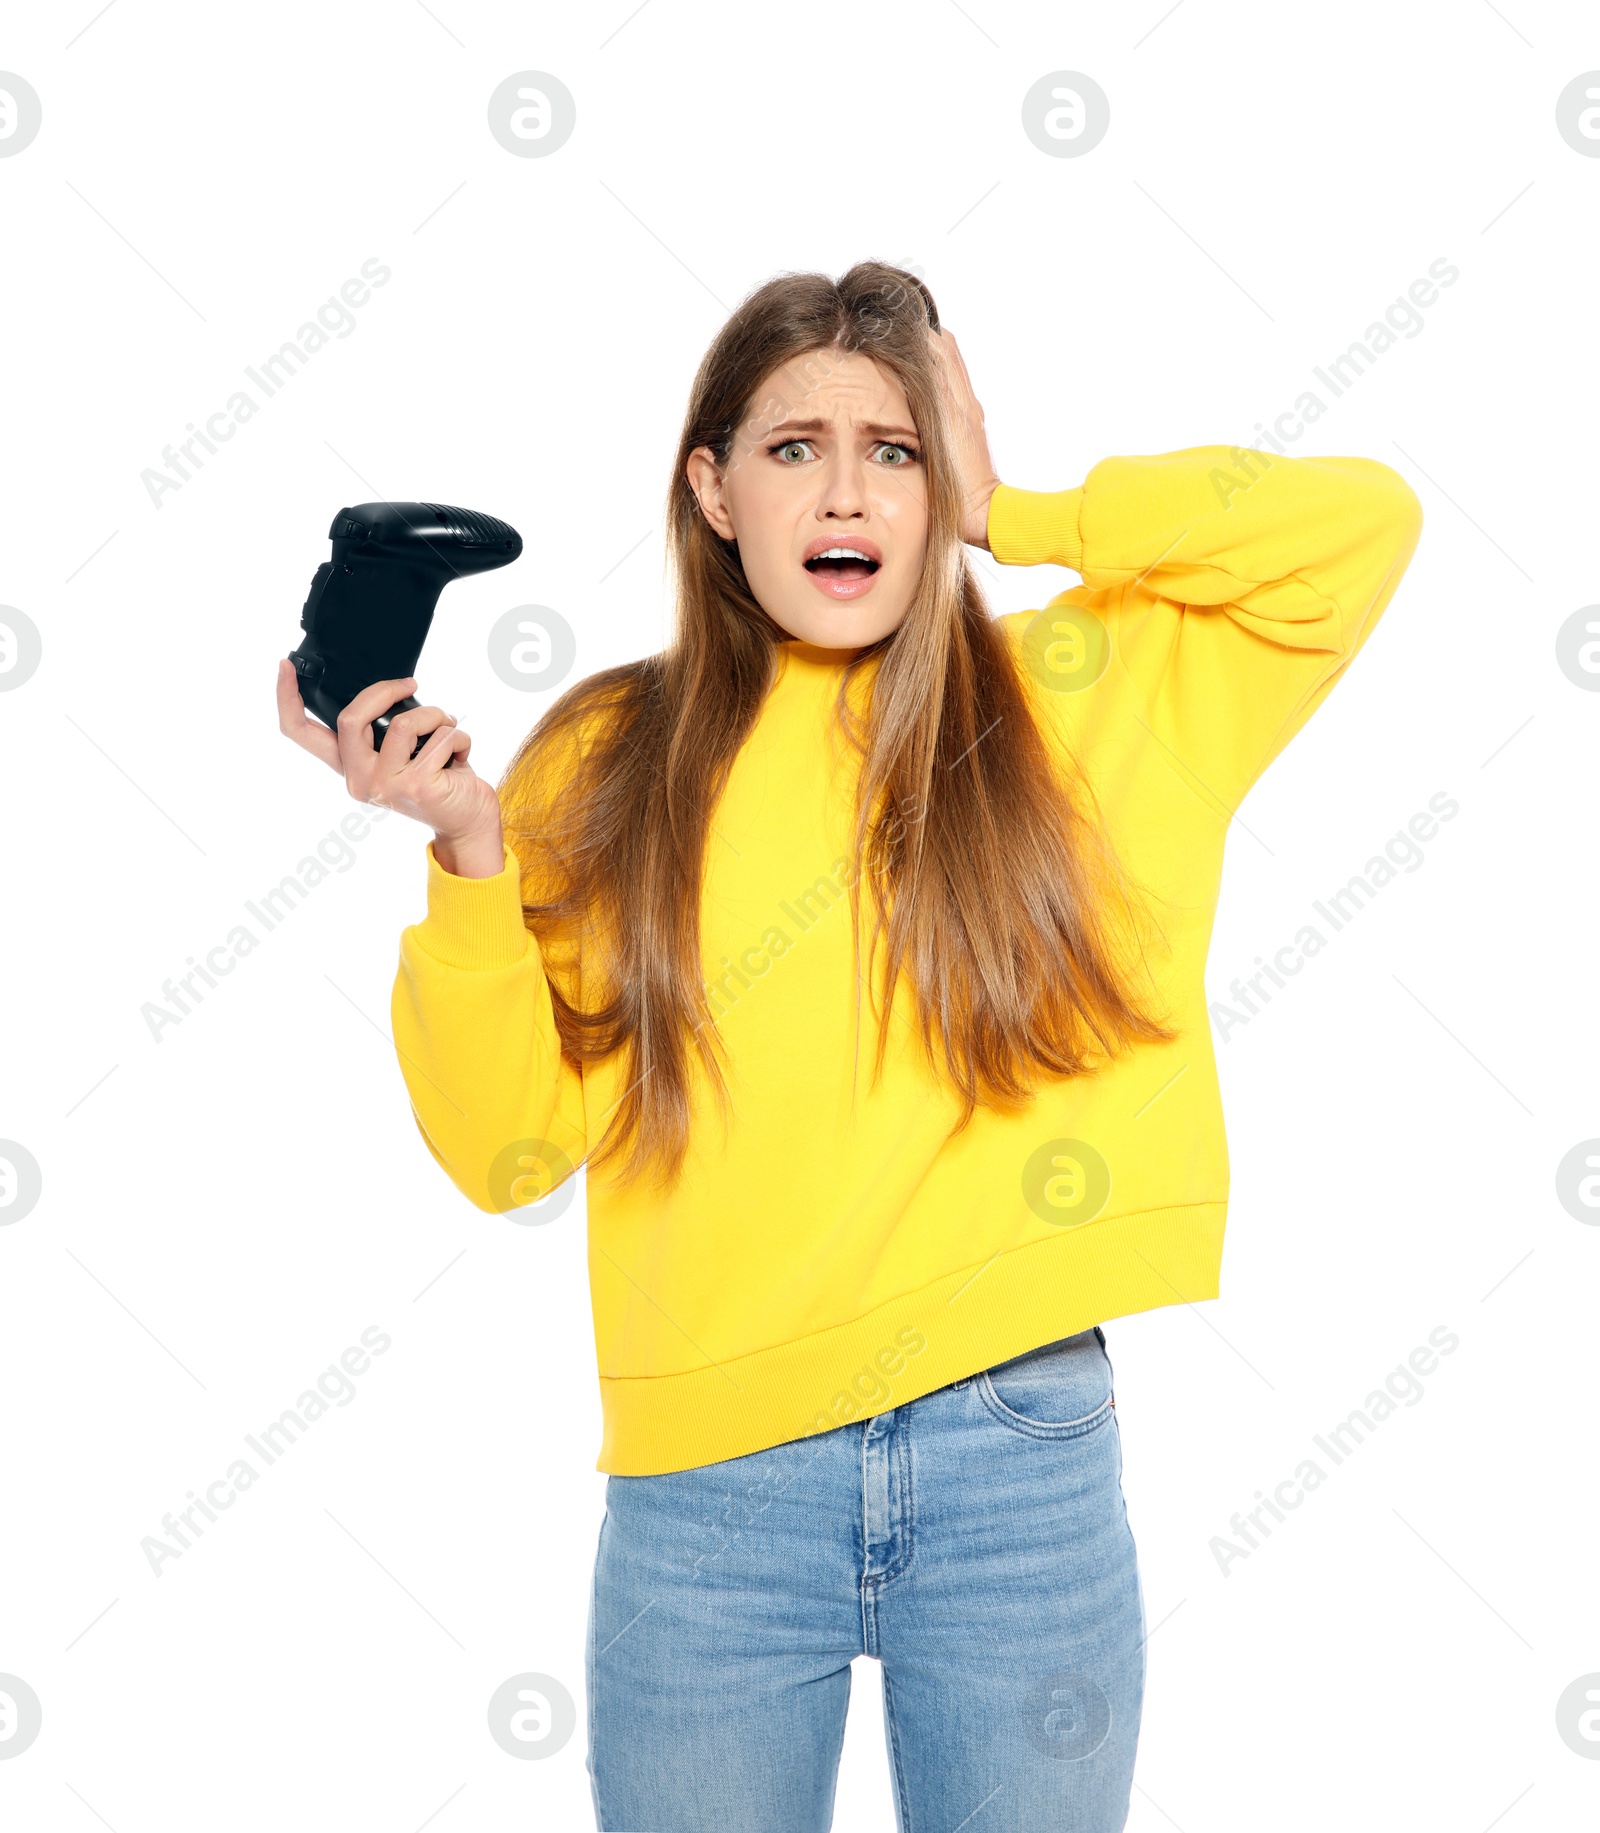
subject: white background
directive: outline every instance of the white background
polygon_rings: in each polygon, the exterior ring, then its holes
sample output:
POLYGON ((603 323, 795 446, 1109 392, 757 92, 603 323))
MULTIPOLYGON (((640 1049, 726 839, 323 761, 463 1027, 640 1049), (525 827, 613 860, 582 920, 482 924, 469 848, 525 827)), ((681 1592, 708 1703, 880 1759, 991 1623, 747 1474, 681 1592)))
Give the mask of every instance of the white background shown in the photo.
MULTIPOLYGON (((1596 237, 1600 168, 1556 133, 1557 94, 1600 60, 1594 9, 1532 0, 1310 4, 854 4, 845 9, 667 0, 567 9, 458 0, 239 7, 89 1, 9 11, 0 58, 43 98, 40 137, 0 167, 5 343, 0 596, 42 631, 38 674, 1 700, 7 875, 0 1130, 38 1158, 43 1199, 0 1235, 0 1663, 44 1702, 41 1737, 0 1772, 0 1823, 23 1829, 587 1827, 582 1731, 547 1761, 516 1762, 487 1735, 488 1697, 512 1674, 550 1673, 581 1703, 584 1608, 604 1485, 579 1205, 542 1229, 485 1217, 452 1190, 416 1135, 386 1029, 399 930, 423 912, 424 836, 393 816, 185 1021, 153 1039, 140 1011, 353 809, 337 779, 277 734, 271 692, 335 509, 370 498, 429 498, 507 517, 527 543, 516 567, 450 588, 420 670, 495 775, 545 705, 489 670, 485 633, 514 604, 556 607, 577 630, 579 673, 659 648, 667 630, 660 509, 690 375, 729 307, 770 274, 879 256, 920 266, 965 350, 1007 481, 1064 489, 1103 456, 1251 438, 1441 256, 1461 277, 1294 450, 1379 457, 1418 489, 1427 522, 1410 574, 1350 675, 1251 794, 1232 833, 1208 981, 1217 1000, 1443 790, 1461 811, 1270 1007, 1219 1045, 1234 1174, 1221 1299, 1108 1324, 1133 1521, 1153 1633, 1131 1829, 1592 1828, 1600 1774, 1556 1734, 1557 1697, 1600 1663, 1594 1560, 1597 1230, 1555 1200, 1557 1162, 1600 1128, 1594 1052, 1595 698, 1556 668, 1557 628, 1600 594, 1594 566, 1596 237), (140 1546, 373 1324, 393 1341, 336 1408, 157 1579, 140 1546), (1461 1346, 1299 1512, 1224 1576, 1209 1545, 1441 1324, 1461 1346), (159 509, 139 478, 373 256, 393 275, 326 348, 159 509), (577 131, 552 157, 514 158, 487 131, 490 91, 526 69, 554 72, 577 98, 577 131), (1054 70, 1088 72, 1110 96, 1110 132, 1084 157, 1048 158, 1021 131, 1022 96, 1054 70)), ((836 1826, 892 1826, 873 1667, 859 1662, 836 1826)), ((996 612, 1040 604, 1072 576, 981 559, 996 612)))

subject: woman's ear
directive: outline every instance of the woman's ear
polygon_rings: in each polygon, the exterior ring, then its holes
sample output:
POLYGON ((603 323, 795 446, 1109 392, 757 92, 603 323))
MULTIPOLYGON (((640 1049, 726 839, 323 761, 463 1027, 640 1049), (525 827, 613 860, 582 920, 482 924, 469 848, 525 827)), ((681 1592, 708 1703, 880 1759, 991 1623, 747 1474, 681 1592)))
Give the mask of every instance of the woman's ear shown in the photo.
POLYGON ((691 452, 686 463, 686 476, 708 524, 724 540, 735 540, 733 524, 726 505, 723 477, 709 448, 700 446, 691 452))

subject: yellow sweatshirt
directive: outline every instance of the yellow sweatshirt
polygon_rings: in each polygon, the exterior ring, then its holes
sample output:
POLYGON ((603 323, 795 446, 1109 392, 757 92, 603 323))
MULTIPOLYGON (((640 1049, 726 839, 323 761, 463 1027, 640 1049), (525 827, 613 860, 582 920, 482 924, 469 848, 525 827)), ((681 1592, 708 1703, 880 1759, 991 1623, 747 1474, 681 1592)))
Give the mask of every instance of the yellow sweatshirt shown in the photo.
MULTIPOLYGON (((1217 1295, 1230 1172, 1203 979, 1230 817, 1252 784, 1320 704, 1370 634, 1412 556, 1422 527, 1418 498, 1393 470, 1366 458, 1295 458, 1210 447, 1100 461, 1080 487, 1052 493, 998 487, 987 527, 996 560, 1072 568, 1083 583, 998 623, 1020 654, 1046 736, 1067 741, 1093 786, 1108 836, 1166 937, 1150 964, 1158 1012, 1179 1031, 1174 1043, 1128 1047, 1091 1075, 1045 1082, 1024 1111, 983 1109, 952 1138, 961 1103, 931 1073, 900 990, 881 1082, 871 1085, 875 1037, 866 1018, 858 1078, 848 859, 855 779, 823 742, 843 664, 811 644, 783 643, 777 678, 716 810, 702 894, 701 947, 728 1059, 734 1121, 725 1132, 701 1078, 684 1174, 668 1193, 588 1179, 588 1261, 604 1423, 599 1469, 624 1475, 674 1471, 745 1454, 894 1407, 970 1373, 1116 1316, 1217 1295)), ((508 846, 501 874, 475 881, 443 872, 428 845, 427 918, 403 932, 391 1014, 399 1062, 424 1141, 452 1181, 479 1209, 500 1214, 572 1174, 624 1093, 614 1059, 581 1073, 561 1059, 546 980, 574 964, 545 962, 521 918, 519 862, 508 846)))

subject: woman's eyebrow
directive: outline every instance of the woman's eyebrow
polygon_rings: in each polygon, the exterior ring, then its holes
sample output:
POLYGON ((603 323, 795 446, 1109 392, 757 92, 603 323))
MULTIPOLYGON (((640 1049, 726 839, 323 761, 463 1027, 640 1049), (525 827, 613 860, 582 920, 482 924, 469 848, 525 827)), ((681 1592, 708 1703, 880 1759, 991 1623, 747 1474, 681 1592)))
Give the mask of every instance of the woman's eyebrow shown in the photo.
MULTIPOLYGON (((813 418, 804 420, 786 420, 772 427, 769 436, 785 432, 810 433, 824 433, 833 431, 833 422, 826 420, 813 418)), ((916 439, 917 435, 914 428, 876 423, 862 423, 856 430, 879 438, 916 439)))

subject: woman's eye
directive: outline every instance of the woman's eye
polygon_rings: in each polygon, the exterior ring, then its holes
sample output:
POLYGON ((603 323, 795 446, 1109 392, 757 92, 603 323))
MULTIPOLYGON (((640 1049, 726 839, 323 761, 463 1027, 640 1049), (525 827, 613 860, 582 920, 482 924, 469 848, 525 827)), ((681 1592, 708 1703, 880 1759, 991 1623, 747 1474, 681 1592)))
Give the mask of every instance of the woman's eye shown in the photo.
POLYGON ((801 461, 810 454, 808 442, 801 440, 787 441, 776 449, 781 461, 786 464, 801 461))
POLYGON ((901 445, 887 444, 880 448, 880 459, 892 468, 915 462, 916 454, 911 448, 901 445))

